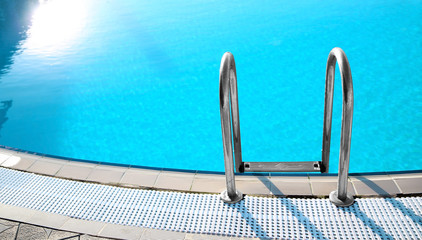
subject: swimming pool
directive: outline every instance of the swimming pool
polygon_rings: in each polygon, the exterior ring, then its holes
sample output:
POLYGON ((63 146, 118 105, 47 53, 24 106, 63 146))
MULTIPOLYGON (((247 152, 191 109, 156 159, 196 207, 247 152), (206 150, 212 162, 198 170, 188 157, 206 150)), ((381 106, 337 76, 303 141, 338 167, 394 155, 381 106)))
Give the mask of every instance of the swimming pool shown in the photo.
MULTIPOLYGON (((337 46, 345 50, 350 62, 354 83, 355 102, 350 167, 351 172, 410 170, 422 168, 422 149, 418 141, 422 136, 422 39, 422 4, 416 1, 334 2, 300 1, 290 2, 218 1, 196 2, 161 1, 157 3, 146 1, 55 0, 47 1, 2 1, 0 20, 0 109, 0 144, 31 151, 73 158, 147 166, 201 170, 224 171, 219 109, 218 84, 219 64, 224 51, 232 51, 237 67, 243 161, 319 161, 321 156, 325 66, 329 51, 337 46)), ((341 99, 340 82, 338 78, 335 85, 331 160, 330 170, 336 173, 340 133, 341 99)))

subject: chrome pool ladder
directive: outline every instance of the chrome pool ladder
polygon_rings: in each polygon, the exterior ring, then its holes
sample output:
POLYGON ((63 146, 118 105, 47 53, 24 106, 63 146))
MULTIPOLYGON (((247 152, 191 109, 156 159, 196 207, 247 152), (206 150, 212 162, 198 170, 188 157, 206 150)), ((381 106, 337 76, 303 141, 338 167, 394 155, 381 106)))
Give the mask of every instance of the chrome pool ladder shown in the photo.
POLYGON ((327 62, 326 71, 325 98, 324 114, 323 135, 322 157, 321 161, 289 162, 243 162, 242 160, 237 84, 237 80, 235 63, 233 55, 227 51, 222 58, 220 68, 220 86, 219 90, 220 102, 220 111, 222 131, 226 181, 227 189, 221 193, 220 197, 225 202, 230 203, 234 203, 242 200, 243 194, 236 189, 235 182, 234 166, 236 171, 241 173, 246 172, 316 172, 327 173, 329 169, 329 162, 333 103, 334 81, 336 62, 338 62, 342 81, 343 97, 342 123, 341 132, 338 183, 337 190, 330 193, 329 199, 337 206, 348 206, 353 204, 354 200, 353 196, 347 192, 351 137, 353 113, 353 87, 351 71, 347 58, 343 50, 339 48, 335 48, 330 51, 327 62))

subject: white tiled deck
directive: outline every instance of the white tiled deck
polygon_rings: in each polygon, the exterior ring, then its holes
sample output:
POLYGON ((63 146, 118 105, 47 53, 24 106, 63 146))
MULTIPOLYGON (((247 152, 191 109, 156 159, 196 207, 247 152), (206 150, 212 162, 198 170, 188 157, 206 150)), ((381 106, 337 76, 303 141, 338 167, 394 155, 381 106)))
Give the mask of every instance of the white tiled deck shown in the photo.
MULTIPOLYGON (((358 200, 356 204, 349 208, 340 208, 340 213, 325 199, 318 199, 326 196, 335 189, 337 180, 336 176, 306 175, 288 175, 284 176, 262 175, 236 176, 236 186, 247 196, 241 205, 235 205, 223 214, 236 210, 240 217, 238 221, 245 221, 242 226, 250 229, 247 235, 236 234, 234 230, 223 232, 217 229, 212 231, 188 230, 179 232, 153 229, 155 226, 138 224, 126 227, 119 222, 109 222, 98 219, 88 219, 82 220, 77 216, 37 209, 27 203, 20 205, 14 202, 0 202, 0 218, 17 221, 26 224, 39 225, 46 228, 75 233, 80 237, 84 234, 109 238, 150 239, 177 239, 226 239, 243 237, 275 238, 301 238, 330 239, 338 239, 338 236, 321 226, 323 221, 335 221, 328 223, 348 228, 346 220, 351 219, 366 229, 369 235, 364 236, 379 238, 397 238, 401 234, 411 234, 403 237, 421 238, 422 215, 419 196, 422 192, 422 173, 383 173, 368 175, 352 175, 349 179, 349 192, 358 197, 366 197, 358 200), (292 233, 268 230, 265 226, 271 218, 274 223, 270 228, 279 227, 298 226, 308 234, 302 236, 300 232, 292 233), (319 220, 320 216, 310 215, 309 210, 317 208, 320 204, 327 205, 334 213, 319 220), (274 201, 278 208, 272 210, 263 218, 252 213, 256 207, 258 212, 269 201, 274 201), (391 208, 390 215, 381 217, 376 209, 371 209, 371 204, 383 210, 391 208), (407 221, 403 226, 398 226, 398 233, 390 232, 390 226, 396 222, 404 224, 403 219, 407 221), (294 207, 282 214, 277 213, 286 206, 294 207), (202 235, 197 233, 211 233, 227 235, 202 235), (371 196, 382 196, 391 198, 365 198, 371 196), (277 216, 291 216, 284 219, 277 219, 277 216), (305 195, 305 199, 292 198, 305 195), (410 198, 403 198, 399 196, 414 196, 410 198), (284 198, 273 198, 280 195, 284 198)), ((217 173, 185 172, 177 172, 160 169, 146 169, 128 166, 113 166, 97 163, 77 162, 34 155, 6 149, 0 149, 0 165, 3 173, 0 177, 5 177, 4 170, 13 169, 19 170, 18 174, 26 174, 51 181, 70 182, 74 185, 86 184, 111 188, 117 187, 129 191, 151 191, 157 194, 184 195, 213 198, 218 205, 227 206, 219 201, 217 195, 212 195, 225 189, 225 176, 217 173), (75 182, 63 179, 78 180, 75 182)), ((17 199, 22 198, 29 191, 19 192, 22 187, 14 188, 24 183, 18 180, 15 187, 9 187, 10 183, 0 187, 4 201, 5 190, 15 192, 17 199)), ((126 196, 111 205, 126 201, 126 196)), ((40 194, 41 199, 46 199, 46 195, 40 194)), ((220 217, 219 213, 214 213, 216 217, 220 217)), ((345 237, 354 237, 353 233, 345 237)), ((209 214, 213 213, 208 207, 209 214)), ((103 203, 110 204, 110 200, 103 203)), ((75 205, 75 209, 82 208, 75 205)), ((162 227, 157 228, 173 230, 162 227)), ((34 189, 29 184, 29 189, 34 189)), ((56 208, 61 209, 62 205, 56 208)))

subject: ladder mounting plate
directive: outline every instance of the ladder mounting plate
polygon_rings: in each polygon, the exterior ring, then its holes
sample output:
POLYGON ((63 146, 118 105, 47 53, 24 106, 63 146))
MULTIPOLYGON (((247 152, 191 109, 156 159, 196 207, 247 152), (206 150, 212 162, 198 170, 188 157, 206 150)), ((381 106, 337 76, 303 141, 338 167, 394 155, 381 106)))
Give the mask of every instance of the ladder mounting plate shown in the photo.
POLYGON ((242 162, 240 169, 243 169, 244 172, 321 172, 321 168, 322 164, 318 161, 305 161, 303 162, 242 162))

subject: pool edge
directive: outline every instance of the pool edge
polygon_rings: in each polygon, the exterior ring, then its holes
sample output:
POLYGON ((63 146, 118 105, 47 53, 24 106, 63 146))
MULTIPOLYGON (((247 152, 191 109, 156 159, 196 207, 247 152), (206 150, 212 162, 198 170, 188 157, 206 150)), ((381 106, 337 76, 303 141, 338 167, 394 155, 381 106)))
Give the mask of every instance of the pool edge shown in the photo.
MULTIPOLYGON (((61 178, 124 187, 200 193, 219 193, 225 189, 225 180, 224 173, 220 172, 179 170, 175 169, 155 168, 90 161, 81 161, 77 159, 59 158, 49 155, 43 155, 0 146, 0 166, 17 170, 61 178)), ((239 190, 249 195, 273 197, 278 196, 289 197, 293 196, 306 197, 327 197, 331 191, 336 189, 337 181, 337 174, 270 174, 237 174, 236 179, 236 184, 239 190)), ((418 195, 422 194, 422 171, 414 171, 383 172, 365 173, 353 173, 349 175, 349 191, 355 196, 362 197, 385 196, 418 195)))

